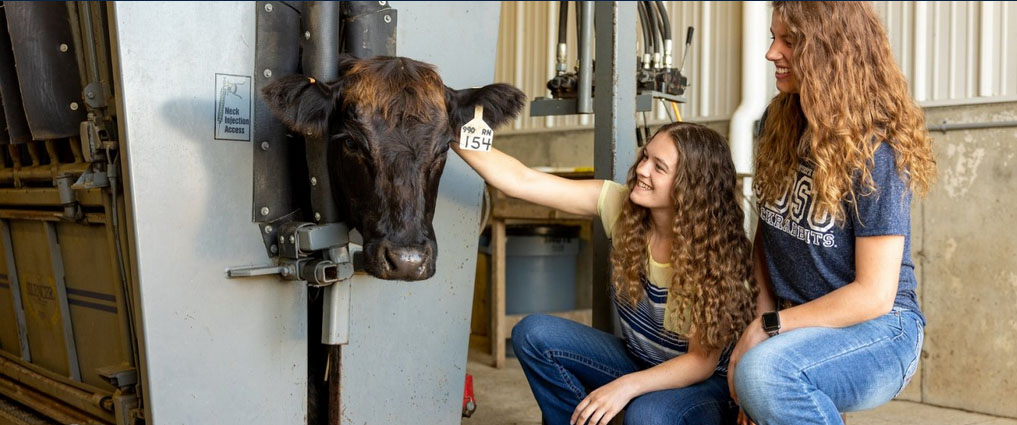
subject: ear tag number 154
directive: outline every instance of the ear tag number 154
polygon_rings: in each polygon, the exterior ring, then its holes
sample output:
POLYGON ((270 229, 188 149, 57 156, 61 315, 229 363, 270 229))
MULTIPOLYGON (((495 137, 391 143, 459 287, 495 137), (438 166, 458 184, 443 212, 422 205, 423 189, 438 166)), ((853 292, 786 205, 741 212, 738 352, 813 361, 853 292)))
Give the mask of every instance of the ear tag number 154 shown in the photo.
POLYGON ((475 117, 461 128, 459 145, 461 149, 481 151, 487 152, 491 149, 493 142, 493 132, 489 126, 483 121, 483 107, 480 105, 475 105, 475 117))

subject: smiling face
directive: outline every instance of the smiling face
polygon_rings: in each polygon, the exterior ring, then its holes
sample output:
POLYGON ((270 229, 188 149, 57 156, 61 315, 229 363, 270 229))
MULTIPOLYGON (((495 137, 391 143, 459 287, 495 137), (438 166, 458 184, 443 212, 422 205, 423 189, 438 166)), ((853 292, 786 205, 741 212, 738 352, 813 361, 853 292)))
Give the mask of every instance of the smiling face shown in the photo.
POLYGON ((791 63, 793 56, 793 46, 791 42, 791 37, 786 24, 775 9, 772 16, 771 27, 772 43, 766 54, 766 59, 774 63, 776 67, 775 77, 777 89, 783 93, 797 93, 799 89, 798 80, 792 69, 791 63))
POLYGON ((675 144, 667 132, 659 132, 644 149, 635 169, 636 183, 633 187, 630 194, 630 200, 637 205, 650 209, 657 208, 673 208, 672 192, 678 165, 678 152, 675 144))

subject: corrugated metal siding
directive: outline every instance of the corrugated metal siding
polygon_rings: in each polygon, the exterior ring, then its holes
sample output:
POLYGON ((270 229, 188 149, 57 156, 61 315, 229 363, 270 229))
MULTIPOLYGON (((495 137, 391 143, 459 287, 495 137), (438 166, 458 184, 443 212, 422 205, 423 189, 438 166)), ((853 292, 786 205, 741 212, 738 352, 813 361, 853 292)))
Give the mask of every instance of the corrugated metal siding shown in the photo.
MULTIPOLYGON (((704 120, 728 117, 737 106, 741 95, 740 80, 740 49, 730 47, 739 45, 741 36, 741 2, 665 2, 672 26, 675 46, 675 63, 679 62, 684 51, 684 38, 687 26, 696 27, 692 47, 684 68, 692 85, 686 93, 690 103, 680 106, 683 117, 689 120, 704 120)), ((495 79, 521 88, 530 99, 550 94, 544 85, 554 74, 554 50, 557 34, 558 2, 525 1, 521 2, 503 2, 495 79)), ((530 118, 528 106, 514 126, 514 131, 534 131, 582 128, 592 126, 592 116, 542 117, 530 118)), ((576 63, 577 41, 575 23, 575 2, 570 7, 568 37, 570 70, 576 63)), ((651 122, 667 119, 663 110, 655 110, 650 117, 651 122)), ((641 29, 636 21, 631 24, 641 41, 641 29)))
MULTIPOLYGON (((906 2, 880 1, 874 4, 886 27, 895 57, 909 81, 915 98, 924 106, 1006 101, 1017 100, 1017 4, 1003 1, 906 2)), ((686 94, 690 102, 680 106, 685 120, 703 121, 728 119, 738 105, 741 94, 740 71, 742 3, 738 2, 677 2, 666 2, 675 39, 675 63, 679 62, 683 53, 685 29, 690 25, 697 28, 685 69, 692 85, 686 94)), ((544 84, 553 74, 558 2, 503 2, 495 80, 519 86, 531 98, 549 95, 544 84)), ((512 130, 525 131, 583 128, 592 125, 592 116, 581 116, 529 118, 527 108, 512 130)), ((569 58, 570 69, 576 63, 575 4, 570 9, 569 58)), ((665 119, 663 110, 655 110, 650 119, 659 123, 665 119)), ((768 72, 767 87, 775 94, 772 72, 768 72)), ((641 33, 638 23, 632 22, 636 31, 641 33)))
POLYGON ((1017 5, 1010 2, 993 1, 909 2, 879 1, 874 3, 886 27, 896 59, 909 79, 913 95, 923 106, 1017 100, 1017 5))

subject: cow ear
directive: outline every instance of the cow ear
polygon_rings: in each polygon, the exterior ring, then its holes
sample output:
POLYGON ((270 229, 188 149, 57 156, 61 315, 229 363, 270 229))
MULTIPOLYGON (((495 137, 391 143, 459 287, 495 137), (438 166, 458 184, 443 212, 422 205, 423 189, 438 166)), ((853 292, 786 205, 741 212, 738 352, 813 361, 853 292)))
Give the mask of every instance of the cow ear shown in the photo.
POLYGON ((447 110, 451 126, 457 133, 461 126, 473 119, 475 106, 479 104, 483 106, 484 121, 493 129, 515 118, 523 108, 526 98, 522 91, 510 85, 498 83, 476 88, 457 90, 446 87, 445 92, 447 110))
POLYGON ((281 78, 262 88, 262 94, 267 104, 275 116, 281 120, 291 130, 307 136, 322 137, 327 131, 329 117, 335 107, 339 91, 337 84, 317 81, 309 77, 296 75, 281 78))

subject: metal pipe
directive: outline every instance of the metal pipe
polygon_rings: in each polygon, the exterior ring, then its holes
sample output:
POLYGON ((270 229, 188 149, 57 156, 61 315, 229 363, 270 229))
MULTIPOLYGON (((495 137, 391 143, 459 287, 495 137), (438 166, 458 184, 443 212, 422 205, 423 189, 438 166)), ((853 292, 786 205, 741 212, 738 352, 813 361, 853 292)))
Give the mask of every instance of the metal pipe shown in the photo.
POLYGON ((651 34, 654 39, 653 64, 653 68, 661 68, 662 51, 663 47, 662 37, 660 32, 661 26, 656 8, 651 1, 643 1, 650 22, 651 34))
POLYGON ((48 377, 8 359, 5 354, 0 356, 0 376, 5 376, 15 382, 32 388, 60 400, 65 404, 89 414, 112 421, 113 413, 102 408, 102 400, 110 395, 86 391, 48 377))
POLYGON ((670 21, 667 13, 668 13, 662 1, 657 0, 653 3, 656 5, 661 22, 661 29, 663 33, 663 64, 665 68, 671 68, 673 60, 673 53, 672 55, 673 44, 671 32, 670 21))
POLYGON ((49 161, 50 168, 56 168, 59 164, 59 156, 57 152, 54 140, 50 139, 45 140, 45 147, 49 161))
POLYGON ((644 69, 649 69, 651 65, 651 56, 650 51, 652 48, 652 38, 650 35, 650 29, 644 2, 637 2, 637 9, 640 21, 640 27, 642 31, 642 52, 641 67, 644 69))
POLYGON ((0 394, 5 396, 60 423, 71 424, 84 423, 91 424, 96 423, 94 418, 74 410, 57 400, 42 393, 20 385, 13 381, 5 379, 0 375, 0 394))
POLYGON ((11 157, 12 163, 12 168, 15 169, 21 168, 22 164, 21 165, 20 145, 14 144, 8 144, 8 151, 11 157))
POLYGON ((80 138, 77 136, 73 136, 69 138, 69 142, 73 157, 74 157, 74 161, 79 163, 84 161, 82 148, 80 142, 80 138))
MULTIPOLYGON (((595 99, 594 160, 595 178, 625 183, 628 170, 635 161, 636 146, 632 136, 635 132, 636 90, 636 62, 632 60, 636 45, 636 32, 631 23, 636 20, 637 12, 634 2, 588 2, 596 5, 597 58, 596 77, 597 95, 595 99)), ((601 288, 610 287, 610 243, 601 226, 594 226, 594 260, 593 279, 594 287, 601 288)), ((615 316, 614 309, 607 291, 594 291, 592 302, 592 320, 595 328, 610 332, 614 330, 615 316)))
POLYGON ((965 123, 949 123, 945 120, 940 124, 931 124, 927 125, 927 131, 939 131, 944 133, 948 131, 957 130, 982 129, 999 128, 1004 128, 1017 127, 1017 120, 981 122, 965 123))
MULTIPOLYGON (((18 208, 33 207, 53 208, 61 206, 58 189, 52 188, 0 188, 0 203, 6 207, 14 207, 18 208)), ((102 207, 104 195, 102 188, 93 188, 75 191, 76 198, 81 205, 88 207, 102 207)))
POLYGON ((566 73, 567 65, 567 35, 568 1, 560 1, 557 34, 556 71, 557 75, 562 75, 566 73))
POLYGON ((80 31, 81 27, 79 17, 80 15, 78 2, 74 1, 67 1, 66 4, 68 11, 68 15, 69 27, 71 31, 71 37, 74 48, 75 59, 79 70, 79 80, 82 88, 88 85, 88 77, 85 71, 85 64, 82 51, 83 44, 80 31))
POLYGON ((41 163, 40 155, 39 154, 38 146, 34 141, 27 143, 28 148, 28 152, 32 162, 32 166, 39 166, 41 163))
POLYGON ((737 173, 744 178, 742 182, 743 208, 745 212, 745 230, 750 230, 752 223, 750 211, 752 194, 751 175, 753 171, 753 131, 755 121, 759 119, 765 110, 767 103, 766 74, 759 71, 766 68, 765 53, 767 49, 766 34, 769 26, 770 8, 769 4, 761 2, 743 2, 742 55, 741 80, 742 84, 742 101, 731 118, 729 135, 733 162, 737 173))
POLYGON ((20 283, 20 278, 17 270, 17 266, 13 254, 13 246, 12 242, 9 222, 6 220, 0 220, 0 236, 5 255, 3 259, 6 263, 8 278, 8 282, 11 293, 11 303, 17 328, 19 341, 21 360, 27 363, 32 361, 30 347, 28 339, 28 331, 26 318, 21 294, 20 283))
POLYGON ((83 1, 78 9, 81 16, 83 30, 83 41, 87 56, 85 57, 89 75, 89 83, 98 83, 100 79, 98 61, 98 55, 96 47, 91 10, 91 4, 94 2, 83 1))
POLYGON ((593 113, 593 33, 594 22, 593 5, 591 2, 579 2, 579 10, 581 18, 579 49, 579 66, 577 96, 577 112, 581 114, 588 114, 593 113))
POLYGON ((59 164, 52 168, 48 165, 13 168, 0 169, 0 183, 11 183, 17 181, 50 182, 56 177, 62 174, 66 174, 71 175, 75 180, 89 167, 89 163, 71 163, 69 164, 59 164))

